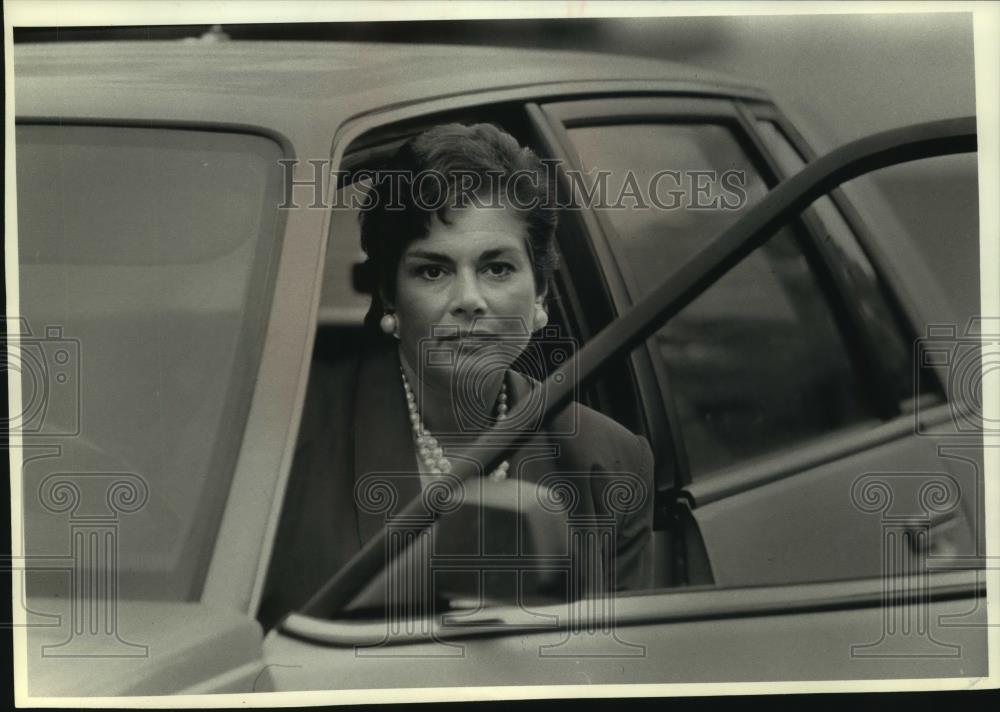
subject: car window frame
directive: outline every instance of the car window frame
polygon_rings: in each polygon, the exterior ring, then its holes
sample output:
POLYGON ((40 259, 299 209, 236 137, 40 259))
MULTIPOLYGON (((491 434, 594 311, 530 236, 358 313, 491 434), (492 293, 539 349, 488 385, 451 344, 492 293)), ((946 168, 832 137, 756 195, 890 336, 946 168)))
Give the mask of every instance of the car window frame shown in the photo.
MULTIPOLYGON (((655 626, 659 627, 718 619, 743 619, 792 613, 802 614, 885 607, 887 582, 881 576, 853 579, 725 588, 710 586, 694 586, 674 589, 616 593, 614 597, 613 630, 655 626)), ((574 604, 546 604, 533 607, 528 614, 522 606, 505 605, 488 607, 472 611, 445 611, 426 617, 422 626, 391 631, 382 618, 321 618, 298 612, 290 613, 277 627, 278 634, 321 647, 335 648, 376 646, 389 649, 426 641, 469 640, 573 631, 580 625, 573 610, 574 604), (461 623, 448 625, 448 617, 461 613, 461 623), (546 615, 552 623, 544 627, 539 626, 538 618, 546 615)), ((936 571, 923 576, 898 577, 892 584, 900 605, 958 599, 971 599, 977 607, 986 596, 986 579, 978 569, 936 571)))
MULTIPOLYGON (((814 201, 855 175, 863 175, 881 167, 938 155, 976 151, 975 117, 962 117, 908 126, 864 137, 831 152, 782 184, 692 258, 637 305, 599 335, 572 367, 579 368, 584 382, 599 373, 601 365, 631 351, 661 325, 727 273, 741 259, 772 237, 787 222, 793 220, 814 201)), ((278 624, 282 631, 289 620, 304 620, 311 626, 329 620, 384 567, 383 535, 372 540, 301 609, 278 624)), ((571 394, 571 387, 558 385, 560 379, 552 379, 552 386, 545 416, 552 416, 571 394)), ((486 448, 485 461, 490 467, 517 444, 517 436, 511 435, 486 448)), ((971 587, 982 584, 979 569, 963 572, 962 590, 967 595, 971 587)), ((855 579, 863 585, 885 587, 884 576, 855 579)), ((460 462, 456 472, 461 479, 477 470, 460 462)), ((668 595, 659 591, 636 593, 630 599, 668 595)), ((420 501, 419 497, 404 506, 400 516, 408 515, 420 501)), ((834 582, 805 583, 818 592, 834 582)), ((803 583, 773 587, 778 590, 792 590, 803 583)), ((727 590, 738 595, 742 588, 727 590)))
MULTIPOLYGON (((945 423, 952 417, 949 400, 912 410, 902 409, 884 401, 891 395, 882 392, 881 421, 873 428, 860 425, 840 430, 780 452, 771 457, 758 458, 731 466, 702 481, 692 482, 683 489, 694 506, 701 506, 794 476, 876 446, 907 437, 919 423, 921 427, 931 427, 945 423)), ((883 293, 887 307, 903 332, 917 339, 920 326, 928 324, 896 270, 886 263, 876 246, 877 238, 843 189, 843 184, 825 193, 850 230, 857 246, 868 259, 878 278, 886 283, 883 293)), ((772 122, 807 165, 818 158, 816 153, 776 104, 752 100, 737 102, 737 110, 743 115, 755 141, 760 141, 763 148, 761 155, 770 162, 773 172, 784 181, 792 175, 784 171, 766 148, 754 124, 758 120, 772 122)), ((800 215, 802 226, 818 250, 822 250, 819 221, 811 206, 800 215)), ((878 359, 877 341, 864 322, 853 315, 854 326, 861 334, 871 358, 878 359)), ((934 366, 939 387, 944 394, 945 377, 940 366, 934 366)), ((867 173, 859 176, 859 181, 869 178, 867 173)), ((856 311, 848 300, 846 308, 856 311)), ((884 369, 876 367, 876 375, 884 369)))
MULTIPOLYGON (((248 471, 234 478, 234 486, 220 526, 220 538, 225 538, 213 554, 203 601, 236 607, 254 618, 258 613, 281 514, 306 397, 308 376, 316 340, 322 280, 332 216, 332 209, 317 210, 304 203, 290 209, 278 275, 284 308, 293 299, 302 311, 295 315, 296 322, 304 318, 302 341, 294 341, 295 357, 289 362, 286 354, 281 375, 270 372, 266 384, 260 377, 254 391, 250 425, 257 443, 273 442, 277 436, 283 444, 282 452, 263 459, 280 461, 268 475, 267 485, 273 483, 273 494, 261 521, 261 537, 247 540, 247 512, 253 512, 252 521, 261 507, 250 504, 261 495, 261 482, 248 471), (263 423, 267 416, 253 412, 276 396, 290 401, 289 421, 263 423), (285 283, 294 268, 312 274, 311 290, 303 291, 301 274, 294 287, 285 283), (316 221, 297 218, 304 213, 312 213, 321 218, 321 227, 316 233, 302 234, 302 229, 316 221), (306 252, 316 249, 308 270, 303 263, 306 252), (287 229, 297 228, 296 240, 287 240, 287 229)), ((320 120, 315 130, 326 137, 326 158, 331 175, 343 169, 347 150, 359 138, 383 126, 461 110, 486 109, 495 104, 517 102, 525 104, 542 101, 629 95, 669 96, 684 95, 739 97, 751 100, 765 100, 768 94, 754 87, 738 86, 723 87, 706 83, 666 79, 622 79, 548 82, 434 97, 393 105, 378 105, 347 118, 333 127, 323 127, 320 120)), ((306 156, 316 137, 307 134, 302 141, 287 141, 289 160, 295 160, 297 151, 306 156)), ((330 206, 337 185, 331 180, 322 197, 330 206)), ((268 343, 265 347, 265 359, 270 351, 288 352, 288 347, 268 343)), ((276 368, 273 355, 267 363, 272 370, 276 368)), ((269 324, 274 323, 273 307, 269 324)))
MULTIPOLYGON (((895 314, 914 334, 915 338, 923 336, 922 329, 930 322, 924 305, 928 302, 941 302, 944 297, 943 291, 933 279, 924 280, 932 276, 922 260, 910 258, 902 267, 887 256, 864 210, 847 186, 841 185, 828 193, 829 198, 852 233, 855 240, 887 287, 886 293, 895 314), (920 282, 929 294, 921 297, 913 292, 909 286, 911 279, 920 282), (908 281, 902 275, 907 272, 914 276, 908 281)), ((816 160, 818 153, 779 104, 744 99, 740 101, 754 121, 771 121, 806 164, 816 160)), ((938 384, 946 399, 951 400, 946 369, 936 364, 933 369, 937 376, 938 384)), ((866 183, 872 179, 866 174, 857 178, 857 182, 866 183)), ((884 221, 891 216, 883 212, 877 216, 884 221)), ((941 410, 943 406, 932 406, 929 410, 941 410)))
MULTIPOLYGON (((560 158, 572 170, 582 171, 582 162, 566 130, 578 126, 615 125, 642 120, 661 121, 666 117, 694 122, 708 117, 737 121, 731 97, 634 96, 591 98, 543 103, 529 109, 535 117, 550 153, 560 158)), ((669 378, 658 352, 655 338, 650 338, 644 345, 635 349, 630 356, 637 379, 636 391, 648 426, 650 443, 654 453, 656 493, 654 528, 664 528, 671 519, 676 492, 689 481, 689 468, 686 451, 673 400, 660 396, 669 391, 669 378)), ((590 206, 577 207, 586 231, 586 235, 610 284, 611 305, 615 318, 629 308, 639 296, 638 284, 615 238, 616 232, 606 215, 590 206)))
MULTIPOLYGON (((754 166, 769 191, 782 179, 774 161, 749 118, 741 97, 661 97, 625 96, 611 99, 592 99, 547 103, 540 107, 569 165, 579 171, 583 165, 567 130, 580 127, 619 126, 638 123, 671 124, 705 123, 726 128, 754 166)), ((658 473, 659 512, 664 515, 672 510, 676 495, 741 465, 734 465, 714 471, 707 477, 693 479, 675 402, 671 396, 670 379, 654 336, 643 347, 642 361, 653 378, 644 382, 640 391, 646 411, 656 411, 659 403, 659 417, 665 425, 673 453, 654 447, 658 471, 660 459, 673 456, 672 486, 664 486, 658 473)), ((869 344, 861 340, 855 314, 846 311, 846 301, 831 280, 828 267, 820 261, 817 234, 799 217, 788 223, 834 321, 852 368, 866 393, 877 386, 881 375, 868 369, 869 344)), ((591 210, 597 239, 607 246, 605 255, 615 262, 622 284, 622 294, 615 304, 616 314, 623 313, 640 295, 626 258, 618 247, 617 231, 603 211, 591 210)), ((814 442, 827 440, 828 435, 765 452, 752 459, 757 462, 785 455, 791 450, 810 447, 814 442)), ((879 416, 887 409, 880 398, 869 405, 879 416)), ((771 103, 757 99, 752 104, 763 107, 774 107, 771 103)), ((841 430, 839 434, 850 431, 849 427, 841 430)))
MULTIPOLYGON (((902 290, 889 286, 888 275, 876 262, 869 246, 874 237, 872 232, 839 186, 826 196, 849 233, 846 237, 862 257, 851 261, 874 272, 875 278, 870 284, 856 284, 856 280, 846 277, 831 265, 840 258, 823 238, 827 228, 816 207, 812 206, 801 215, 803 228, 809 232, 820 259, 830 264, 827 269, 830 279, 836 283, 838 294, 856 294, 860 289, 869 293, 865 296, 871 301, 877 301, 887 320, 893 323, 904 343, 913 341, 920 336, 919 327, 922 323, 906 312, 902 290)), ((866 352, 874 365, 875 377, 869 385, 879 393, 877 408, 884 421, 889 421, 912 413, 916 406, 912 402, 916 395, 908 388, 904 398, 894 394, 889 382, 898 381, 898 370, 883 357, 883 349, 879 348, 880 331, 855 299, 843 300, 842 307, 850 313, 866 352)), ((796 156, 801 163, 797 170, 815 158, 815 154, 807 145, 776 106, 742 101, 736 105, 753 131, 752 137, 760 146, 762 154, 780 181, 796 172, 788 170, 770 148, 768 139, 760 133, 758 122, 772 123, 779 137, 796 156)), ((934 389, 924 394, 928 402, 944 393, 939 373, 935 373, 934 389)))
MULTIPOLYGON (((336 170, 331 169, 338 181, 330 186, 331 194, 349 186, 387 158, 407 140, 432 126, 453 121, 468 122, 489 120, 490 112, 502 106, 509 121, 520 120, 524 125, 514 134, 528 132, 518 140, 527 140, 529 145, 540 142, 536 125, 528 114, 529 102, 519 101, 451 106, 447 111, 437 110, 408 115, 401 119, 393 112, 364 131, 359 138, 346 140, 346 147, 336 170)), ((557 312, 555 323, 565 323, 571 331, 570 337, 582 343, 604 325, 589 318, 595 310, 606 310, 610 321, 612 315, 603 266, 597 263, 592 250, 586 249, 591 240, 583 239, 586 254, 583 259, 591 262, 601 289, 588 282, 589 289, 582 293, 577 288, 575 281, 563 264, 565 241, 559 239, 567 228, 566 222, 573 222, 576 229, 574 237, 586 236, 585 228, 576 220, 573 210, 562 210, 557 231, 559 262, 552 279, 557 298, 550 303, 549 309, 557 312)), ((586 404, 635 429, 645 430, 645 422, 639 413, 629 412, 623 415, 622 402, 630 412, 639 401, 633 371, 629 368, 616 376, 616 385, 627 380, 633 391, 623 397, 621 393, 614 408, 615 395, 604 378, 577 395, 577 401, 586 404)), ((344 326, 340 321, 323 320, 322 315, 323 301, 320 293, 320 304, 313 336, 312 360, 318 358, 319 329, 344 326)), ((326 255, 337 238, 332 213, 339 208, 333 207, 324 228, 326 255)), ((533 145, 542 158, 549 158, 543 145, 533 145)), ((273 548, 275 543, 272 536, 268 558, 282 553, 273 548)), ((279 510, 279 515, 272 526, 276 526, 284 511, 279 510)), ((323 269, 328 267, 324 254, 323 269)), ((330 203, 335 206, 339 203, 331 198, 330 203)))

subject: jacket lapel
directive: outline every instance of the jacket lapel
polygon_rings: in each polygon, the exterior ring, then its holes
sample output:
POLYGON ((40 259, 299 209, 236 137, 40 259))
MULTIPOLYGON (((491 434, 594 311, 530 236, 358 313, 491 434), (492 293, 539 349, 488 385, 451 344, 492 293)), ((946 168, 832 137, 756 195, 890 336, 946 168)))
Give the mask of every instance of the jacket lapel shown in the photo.
POLYGON ((580 440, 576 429, 579 424, 579 413, 574 410, 578 407, 573 403, 554 414, 545 427, 540 427, 540 416, 543 396, 541 383, 515 372, 511 372, 508 386, 516 403, 530 397, 537 403, 535 422, 524 426, 529 427, 536 433, 511 459, 511 472, 522 480, 538 484, 548 475, 559 473, 560 481, 572 482, 579 495, 573 514, 583 516, 593 513, 593 495, 589 476, 594 465, 592 459, 586 453, 590 451, 580 440))
POLYGON ((358 517, 359 540, 362 545, 375 536, 385 525, 387 518, 397 512, 421 492, 419 474, 412 441, 412 432, 407 413, 399 370, 398 353, 393 345, 370 352, 360 365, 354 412, 354 455, 355 507, 358 517), (388 512, 380 511, 371 506, 359 506, 359 498, 364 498, 365 483, 371 483, 374 479, 391 487, 395 495, 395 504, 388 512))
POLYGON ((511 370, 508 374, 508 390, 512 405, 516 407, 523 403, 531 404, 530 416, 523 422, 517 423, 517 430, 529 430, 535 435, 508 458, 510 475, 525 481, 536 483, 544 476, 558 469, 557 462, 561 449, 558 439, 552 437, 548 429, 540 426, 540 417, 543 407, 541 384, 534 380, 518 372, 511 370))

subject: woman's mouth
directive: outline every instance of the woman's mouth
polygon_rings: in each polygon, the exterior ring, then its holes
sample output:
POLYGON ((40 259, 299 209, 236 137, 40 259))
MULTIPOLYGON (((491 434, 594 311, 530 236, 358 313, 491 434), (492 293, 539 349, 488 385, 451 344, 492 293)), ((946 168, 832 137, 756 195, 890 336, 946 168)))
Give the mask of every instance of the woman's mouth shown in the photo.
POLYGON ((441 343, 469 342, 474 343, 479 342, 498 341, 502 339, 502 335, 491 332, 480 330, 464 330, 458 327, 452 327, 436 326, 433 330, 434 339, 441 343))
POLYGON ((521 343, 529 339, 531 335, 521 319, 479 317, 475 319, 471 324, 463 326, 455 324, 451 325, 438 324, 431 327, 431 334, 433 339, 440 343, 487 343, 516 342, 521 343))

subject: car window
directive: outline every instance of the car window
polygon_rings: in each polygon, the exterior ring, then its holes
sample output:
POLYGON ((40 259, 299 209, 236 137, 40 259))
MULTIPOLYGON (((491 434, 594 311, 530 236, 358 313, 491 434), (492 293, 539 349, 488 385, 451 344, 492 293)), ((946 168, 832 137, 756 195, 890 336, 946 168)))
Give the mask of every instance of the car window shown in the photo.
MULTIPOLYGON (((31 334, 22 338, 23 429, 30 443, 54 443, 61 451, 60 457, 35 459, 25 465, 25 537, 28 555, 65 555, 70 541, 69 523, 82 514, 108 516, 114 481, 123 480, 129 497, 116 519, 120 591, 131 598, 196 599, 228 490, 253 386, 276 257, 281 147, 271 139, 252 135, 175 129, 26 124, 17 128, 18 229, 20 266, 20 311, 31 334), (56 505, 75 486, 82 500, 70 513, 56 505), (48 388, 47 409, 30 410, 48 388), (60 478, 71 483, 53 491, 60 478)), ((55 584, 38 577, 39 594, 55 584)))
MULTIPOLYGON (((843 475, 857 472, 858 461, 880 467, 887 460, 916 463, 926 462, 930 451, 909 437, 895 442, 877 442, 868 450, 851 450, 849 458, 809 465, 809 476, 765 481, 773 487, 758 487, 759 478, 745 488, 733 488, 731 479, 721 484, 717 479, 700 490, 715 496, 710 500, 696 496, 681 507, 689 516, 680 526, 684 537, 679 544, 669 542, 667 552, 681 551, 676 558, 685 584, 728 586, 772 584, 780 582, 832 581, 844 578, 874 578, 886 572, 878 549, 870 545, 885 533, 884 522, 869 516, 886 503, 861 503, 856 497, 858 480, 843 475), (850 541, 833 552, 830 548, 831 532, 850 541), (775 557, 774 542, 782 544, 782 555, 775 557)), ((789 321, 803 301, 812 302, 812 319, 833 318, 806 252, 809 246, 786 228, 777 229, 767 218, 750 235, 737 231, 727 237, 762 244, 759 252, 776 273, 783 270, 782 260, 802 267, 771 276, 785 292, 773 288, 769 296, 786 300, 775 308, 789 321), (800 282, 788 280, 786 273, 809 275, 800 282), (775 240, 784 240, 788 244, 771 253, 775 240), (790 291, 788 284, 801 286, 798 291, 790 291)), ((597 370, 648 324, 663 321, 673 305, 687 302, 691 293, 660 298, 638 319, 622 319, 622 328, 604 332, 589 354, 597 370)), ((376 579, 373 585, 364 572, 374 567, 381 548, 373 547, 352 561, 330 587, 307 608, 306 616, 326 616, 346 605, 352 593, 349 574, 360 574, 374 591, 385 583, 376 579)), ((945 551, 969 551, 975 541, 962 526, 960 516, 935 519, 935 539, 945 551)), ((699 258, 701 275, 710 275, 721 260, 719 252, 699 258)), ((782 201, 772 201, 770 217, 781 216, 781 224, 797 224, 799 217, 781 212, 782 201)), ((765 188, 746 163, 753 200, 759 200, 765 188)), ((705 294, 711 294, 738 266, 713 279, 705 294)), ((895 537, 882 543, 904 548, 911 547, 913 539, 895 537)), ((745 353, 759 358, 765 347, 749 344, 745 353)), ((770 323, 749 310, 740 313, 740 317, 770 323)), ((771 466, 770 458, 757 463, 758 472, 771 466)), ((750 294, 756 286, 749 279, 741 288, 750 294)), ((955 494, 963 489, 956 478, 946 475, 956 486, 955 494)), ((761 281, 768 279, 762 270, 752 276, 761 281)), ((728 239, 725 250, 735 249, 734 239, 728 239)), ((718 314, 738 313, 719 307, 718 314)), ((831 401, 825 399, 817 404, 826 408, 831 401)), ((665 266, 662 273, 667 277, 672 266, 665 266)), ((915 479, 905 486, 921 486, 915 479)), ((761 334, 771 337, 766 327, 761 334)), ((835 324, 830 330, 839 333, 835 324)))
MULTIPOLYGON (((918 378, 914 384, 914 367, 911 344, 915 335, 906 336, 902 327, 902 321, 895 317, 885 297, 888 293, 869 258, 856 239, 854 231, 830 196, 823 196, 814 202, 807 211, 814 214, 821 232, 823 248, 831 255, 830 266, 838 272, 845 291, 849 291, 856 306, 855 313, 859 320, 865 322, 869 331, 878 335, 878 357, 883 365, 884 387, 903 413, 913 411, 917 397, 927 406, 941 399, 933 377, 918 378)), ((782 172, 788 177, 804 168, 805 162, 775 122, 762 120, 755 123, 758 134, 782 172)), ((945 201, 933 191, 925 190, 924 201, 939 209, 927 211, 936 215, 969 215, 967 210, 956 211, 952 206, 959 201, 952 195, 945 201)), ((895 166, 875 172, 872 177, 883 176, 902 169, 913 171, 915 166, 938 165, 942 162, 975 161, 974 157, 960 155, 919 161, 901 166, 895 166)), ((902 210, 901 216, 912 211, 902 210)))
MULTIPOLYGON (((661 384, 664 397, 673 400, 692 478, 704 478, 731 466, 862 422, 873 417, 833 311, 793 228, 784 228, 677 315, 655 337, 669 382, 661 384)), ((641 297, 734 221, 767 191, 764 181, 733 133, 726 126, 707 124, 634 124, 572 128, 568 132, 589 178, 596 181, 600 170, 609 171, 606 204, 597 207, 613 228, 612 236, 641 297), (627 197, 629 180, 649 191, 642 203, 627 197)))

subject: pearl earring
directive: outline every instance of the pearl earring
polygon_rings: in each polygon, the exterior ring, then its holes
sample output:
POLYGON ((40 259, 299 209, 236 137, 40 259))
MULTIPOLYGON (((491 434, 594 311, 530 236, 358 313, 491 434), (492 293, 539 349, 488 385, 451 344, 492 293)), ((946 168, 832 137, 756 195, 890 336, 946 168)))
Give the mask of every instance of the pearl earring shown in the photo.
POLYGON ((387 313, 380 319, 380 328, 385 334, 394 336, 394 337, 399 338, 398 333, 398 321, 395 315, 391 313, 387 313))
POLYGON ((548 322, 548 315, 544 308, 540 305, 536 305, 536 309, 534 321, 534 329, 537 331, 545 327, 548 322))

